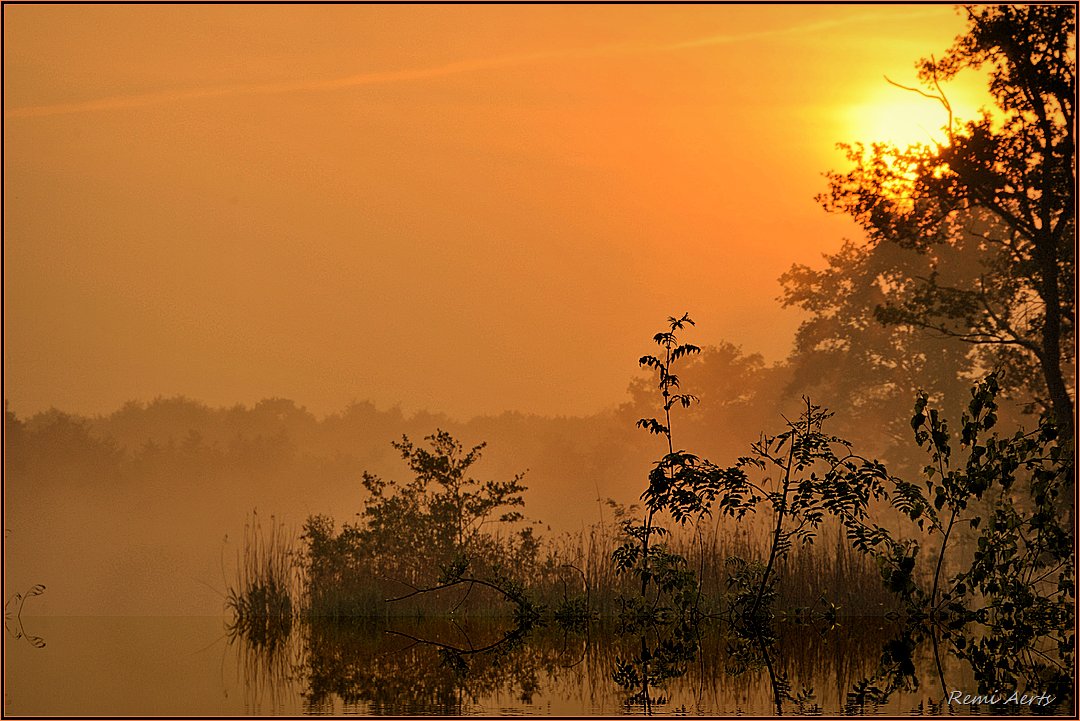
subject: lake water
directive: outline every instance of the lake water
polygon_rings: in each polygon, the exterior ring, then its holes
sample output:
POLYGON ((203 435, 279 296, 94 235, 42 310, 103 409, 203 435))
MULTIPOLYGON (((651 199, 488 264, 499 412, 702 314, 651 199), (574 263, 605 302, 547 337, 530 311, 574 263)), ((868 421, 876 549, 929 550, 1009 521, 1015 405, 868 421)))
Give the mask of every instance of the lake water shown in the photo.
MULTIPOLYGON (((928 642, 919 643, 912 656, 916 671, 880 705, 852 694, 857 685, 883 670, 883 645, 897 629, 880 618, 845 618, 833 628, 781 624, 764 656, 753 644, 740 646, 714 628, 701 636, 699 653, 672 666, 678 675, 648 689, 648 707, 637 687, 625 688, 614 681, 613 672, 622 662, 641 667, 641 638, 611 633, 598 625, 574 634, 551 628, 535 630, 514 643, 499 644, 507 625, 499 620, 421 621, 404 619, 350 626, 295 623, 289 636, 256 643, 227 633, 227 619, 212 617, 24 617, 23 632, 43 639, 45 646, 39 649, 9 628, 5 641, 5 715, 189 716, 343 714, 376 715, 625 715, 629 714, 768 715, 787 714, 1071 713, 1071 706, 940 706, 947 691, 977 692, 969 666, 947 655, 939 668, 928 642), (472 652, 495 643, 492 651, 472 652)), ((646 637, 654 671, 662 664, 656 650, 663 639, 646 637)))

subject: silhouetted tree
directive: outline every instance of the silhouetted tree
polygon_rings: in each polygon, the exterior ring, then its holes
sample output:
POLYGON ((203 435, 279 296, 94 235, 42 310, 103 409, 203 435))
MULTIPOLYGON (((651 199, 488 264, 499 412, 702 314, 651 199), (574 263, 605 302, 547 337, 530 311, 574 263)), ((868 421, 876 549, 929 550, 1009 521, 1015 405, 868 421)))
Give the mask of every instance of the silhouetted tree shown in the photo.
POLYGON ((889 242, 863 246, 850 241, 826 258, 827 266, 818 270, 797 264, 781 277, 783 305, 798 307, 810 313, 797 330, 787 383, 791 391, 828 399, 832 407, 844 409, 833 425, 838 433, 886 456, 894 467, 916 471, 924 460, 911 450, 908 417, 914 392, 921 389, 951 410, 961 408, 970 384, 962 376, 971 366, 970 347, 926 334, 910 326, 886 325, 874 320, 874 311, 892 298, 886 278, 901 275, 925 275, 932 260, 927 256, 889 242))
POLYGON ((889 242, 921 254, 925 269, 915 274, 905 262, 879 273, 876 279, 884 297, 874 310, 878 321, 920 328, 976 346, 976 363, 1024 368, 1041 376, 1039 399, 1049 408, 1063 437, 1073 438, 1071 386, 1075 335, 1075 8, 1067 5, 967 6, 968 29, 941 59, 922 59, 918 65, 923 95, 941 102, 949 117, 946 142, 902 149, 886 144, 844 146, 855 167, 847 173, 829 173, 830 190, 820 198, 826 209, 851 215, 867 232, 871 249, 889 242), (966 68, 987 68, 994 109, 967 123, 954 123, 948 99, 939 84, 966 68), (958 252, 966 261, 967 273, 955 273, 958 252))
POLYGON ((511 562, 516 545, 531 546, 536 543, 528 527, 519 531, 516 544, 498 538, 488 530, 494 525, 507 528, 524 518, 518 509, 524 506, 522 474, 507 481, 480 482, 468 475, 470 468, 480 457, 484 444, 477 445, 466 452, 463 445, 446 432, 441 430, 428 437, 430 449, 415 446, 406 436, 394 444, 414 475, 412 481, 400 485, 369 473, 364 474, 363 483, 369 494, 362 512, 358 541, 381 564, 410 569, 413 574, 440 568, 443 577, 460 575, 469 564, 511 562))
MULTIPOLYGON (((23 470, 37 481, 49 485, 76 487, 103 482, 115 482, 120 474, 124 453, 110 438, 99 438, 92 430, 88 421, 78 416, 51 409, 34 415, 20 426, 21 432, 17 439, 22 446, 16 451, 23 470)), ((10 421, 17 421, 12 413, 10 421)))

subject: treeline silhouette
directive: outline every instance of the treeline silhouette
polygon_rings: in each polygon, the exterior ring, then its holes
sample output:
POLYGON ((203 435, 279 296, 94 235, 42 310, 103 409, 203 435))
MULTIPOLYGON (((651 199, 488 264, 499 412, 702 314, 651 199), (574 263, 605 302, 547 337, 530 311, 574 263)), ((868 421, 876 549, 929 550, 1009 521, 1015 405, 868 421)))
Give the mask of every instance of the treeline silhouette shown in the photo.
MULTIPOLYGON (((492 476, 528 470, 531 515, 564 529, 594 518, 595 499, 610 497, 629 502, 637 496, 632 480, 655 455, 656 446, 634 430, 634 421, 652 411, 648 381, 640 376, 629 383, 628 401, 590 416, 545 417, 514 412, 462 421, 443 414, 423 411, 407 415, 397 408, 379 409, 369 402, 353 402, 339 412, 319 418, 292 400, 271 397, 252 405, 215 408, 185 396, 130 402, 108 415, 83 416, 52 409, 22 419, 5 407, 5 464, 11 491, 154 484, 155 479, 182 478, 186 488, 204 482, 217 489, 242 483, 256 493, 286 484, 317 496, 328 486, 340 494, 328 512, 340 509, 342 500, 355 507, 362 472, 391 473, 398 471, 396 455, 389 444, 403 435, 419 439, 439 427, 466 441, 486 441, 490 447, 485 462, 492 476), (561 502, 569 491, 581 514, 561 502)), ((684 367, 683 375, 698 391, 701 403, 681 424, 683 443, 713 458, 736 457, 754 437, 752 429, 763 428, 782 414, 798 413, 800 395, 850 395, 867 387, 864 379, 812 370, 817 357, 797 355, 785 362, 767 365, 759 354, 747 354, 733 344, 710 345, 684 367)), ((899 468, 919 461, 890 407, 868 401, 849 408, 836 419, 837 432, 861 444, 886 450, 881 455, 899 468)), ((903 397, 905 415, 918 386, 883 376, 876 383, 903 397)), ((965 402, 966 386, 958 379, 941 396, 958 405, 965 402)))

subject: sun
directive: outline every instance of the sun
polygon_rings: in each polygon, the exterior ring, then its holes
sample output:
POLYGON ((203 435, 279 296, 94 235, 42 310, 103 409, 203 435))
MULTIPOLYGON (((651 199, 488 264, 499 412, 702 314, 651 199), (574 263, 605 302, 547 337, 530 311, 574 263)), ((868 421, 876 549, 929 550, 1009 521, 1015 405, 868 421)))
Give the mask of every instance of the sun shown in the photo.
POLYGON ((945 145, 948 141, 948 127, 951 113, 952 122, 976 119, 983 108, 992 107, 992 100, 987 91, 985 78, 982 73, 968 72, 958 76, 942 86, 948 108, 939 100, 893 84, 884 78, 865 90, 856 102, 844 110, 845 140, 864 143, 885 142, 903 149, 911 145, 945 145))
POLYGON ((907 150, 913 146, 923 146, 932 149, 948 145, 950 119, 954 132, 960 123, 979 117, 984 108, 993 108, 992 99, 986 90, 985 80, 976 73, 969 73, 966 77, 959 76, 943 87, 947 105, 938 99, 894 84, 885 79, 866 89, 856 102, 843 108, 844 144, 863 144, 866 155, 870 153, 869 146, 874 143, 884 143, 897 149, 895 155, 887 150, 880 158, 889 168, 892 177, 880 188, 886 196, 901 207, 907 207, 911 201, 912 185, 916 179, 914 168, 906 162, 907 150))
POLYGON ((867 143, 882 142, 904 148, 913 145, 933 145, 946 143, 948 136, 946 127, 949 123, 949 113, 939 101, 889 85, 869 91, 864 101, 846 108, 846 124, 849 129, 845 137, 850 141, 867 143))

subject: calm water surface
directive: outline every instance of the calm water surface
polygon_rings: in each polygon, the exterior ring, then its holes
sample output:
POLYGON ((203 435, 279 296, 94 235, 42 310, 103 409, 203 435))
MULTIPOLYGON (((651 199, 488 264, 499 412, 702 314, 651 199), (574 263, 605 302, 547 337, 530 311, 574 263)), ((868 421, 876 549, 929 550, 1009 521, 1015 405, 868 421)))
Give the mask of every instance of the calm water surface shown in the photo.
MULTIPOLYGON (((1027 713, 1028 707, 941 707, 942 687, 976 693, 970 669, 956 658, 944 658, 940 671, 927 642, 914 649, 915 674, 881 706, 853 695, 856 685, 882 671, 883 645, 896 629, 881 618, 845 618, 837 627, 781 626, 766 658, 755 648, 741 648, 714 629, 702 636, 701 651, 676 669, 682 674, 650 688, 647 710, 636 688, 623 688, 612 679, 618 664, 641 658, 640 638, 608 633, 596 626, 578 634, 543 628, 512 644, 497 645, 494 651, 471 653, 500 640, 507 627, 498 621, 423 622, 406 620, 353 626, 296 623, 287 638, 260 642, 229 636, 226 619, 209 617, 134 618, 130 617, 27 617, 22 619, 25 633, 42 638, 46 645, 39 649, 8 631, 5 641, 5 715, 265 715, 338 714, 387 715, 435 714, 444 715, 620 715, 649 713, 703 715, 776 715, 778 699, 783 714, 876 714, 1027 713)), ((1056 707, 1042 710, 1068 714, 1072 709, 1056 707)))

